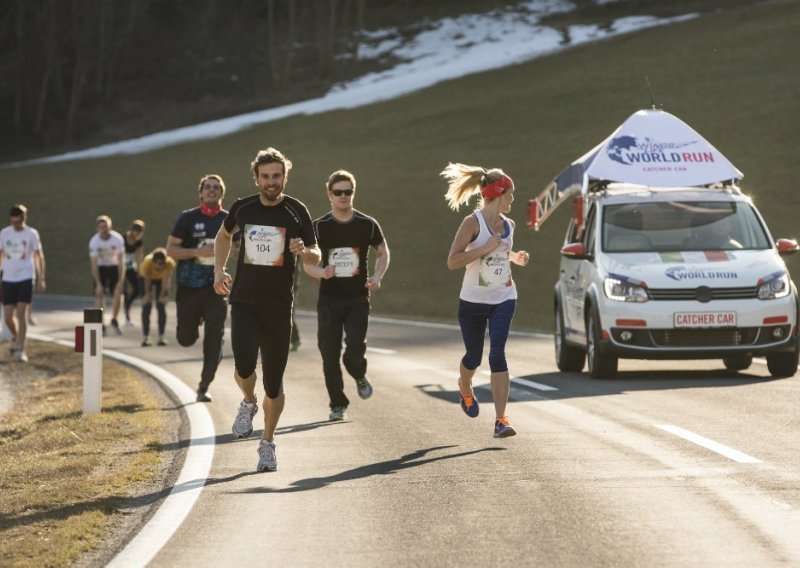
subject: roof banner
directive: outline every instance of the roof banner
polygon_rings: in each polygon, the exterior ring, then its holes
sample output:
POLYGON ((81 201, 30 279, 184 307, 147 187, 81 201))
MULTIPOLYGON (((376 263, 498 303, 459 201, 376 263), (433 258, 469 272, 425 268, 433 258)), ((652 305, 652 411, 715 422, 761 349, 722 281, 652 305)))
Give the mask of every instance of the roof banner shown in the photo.
POLYGON ((744 175, 714 147, 691 127, 670 113, 660 110, 640 110, 632 115, 604 141, 560 173, 554 180, 560 193, 576 189, 579 183, 585 191, 589 180, 604 180, 637 184, 656 187, 700 186, 714 183, 741 179, 744 175))

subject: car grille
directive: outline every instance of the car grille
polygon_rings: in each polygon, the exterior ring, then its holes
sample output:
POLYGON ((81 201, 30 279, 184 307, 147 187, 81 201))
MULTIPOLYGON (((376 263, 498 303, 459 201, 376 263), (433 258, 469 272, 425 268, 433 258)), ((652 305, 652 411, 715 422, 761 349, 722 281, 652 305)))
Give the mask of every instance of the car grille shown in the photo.
POLYGON ((651 330, 652 341, 658 346, 669 347, 704 347, 750 345, 754 344, 759 331, 759 327, 750 327, 746 328, 724 329, 675 329, 651 330))
MULTIPOLYGON (((697 299, 697 288, 683 288, 679 289, 657 288, 647 288, 648 294, 651 300, 659 301, 662 300, 684 300, 691 301, 697 299)), ((753 299, 757 298, 758 286, 748 287, 710 288, 711 300, 749 299, 753 299)))

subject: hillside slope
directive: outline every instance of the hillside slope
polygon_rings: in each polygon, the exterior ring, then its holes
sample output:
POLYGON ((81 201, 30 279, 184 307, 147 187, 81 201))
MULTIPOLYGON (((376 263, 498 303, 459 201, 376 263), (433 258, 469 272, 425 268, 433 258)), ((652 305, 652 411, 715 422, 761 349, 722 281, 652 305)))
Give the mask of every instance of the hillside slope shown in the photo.
MULTIPOLYGON (((163 244, 177 211, 195 205, 197 179, 209 170, 220 173, 228 184, 227 204, 253 190, 247 166, 257 150, 270 144, 283 150, 295 163, 286 191, 306 201, 314 217, 328 209, 322 184, 331 170, 342 167, 355 172, 360 183, 356 206, 380 219, 392 251, 392 264, 382 290, 375 297, 373 313, 453 321, 461 273, 447 271, 444 258, 462 215, 449 212, 443 199, 444 183, 437 175, 449 160, 504 168, 517 181, 517 199, 511 216, 517 221, 516 247, 532 252, 532 266, 514 271, 521 295, 514 328, 546 330, 551 327, 551 298, 567 211, 559 211, 538 234, 525 229, 525 201, 539 192, 560 169, 606 136, 634 111, 650 104, 643 76, 648 75, 658 103, 693 126, 745 173, 743 190, 754 195, 775 236, 797 236, 794 156, 800 129, 800 78, 793 71, 800 48, 800 3, 791 1, 740 8, 577 48, 529 63, 451 81, 407 97, 358 109, 282 120, 219 139, 174 147, 141 155, 0 170, 0 183, 8 202, 23 201, 31 207, 31 224, 41 231, 48 262, 50 292, 88 295, 91 289, 86 246, 97 214, 109 213, 123 231, 133 217, 147 220, 147 248, 163 244)), ((300 291, 300 307, 314 306, 313 286, 306 278, 300 291)), ((800 277, 796 259, 790 266, 796 280, 800 277)))

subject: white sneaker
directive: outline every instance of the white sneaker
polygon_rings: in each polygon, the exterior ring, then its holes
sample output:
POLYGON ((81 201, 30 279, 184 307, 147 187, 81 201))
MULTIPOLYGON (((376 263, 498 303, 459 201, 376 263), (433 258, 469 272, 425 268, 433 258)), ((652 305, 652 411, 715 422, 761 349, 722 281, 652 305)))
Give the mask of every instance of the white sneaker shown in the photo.
POLYGON ((133 327, 135 326, 131 319, 127 319, 125 323, 125 327, 133 327))
POLYGON ((29 359, 28 358, 27 354, 23 351, 19 351, 17 354, 17 359, 18 361, 23 363, 27 363, 29 359))
POLYGON ((264 439, 261 439, 258 449, 259 459, 257 466, 257 472, 273 471, 277 471, 276 448, 275 443, 264 439))
POLYGON ((235 437, 240 439, 245 438, 251 435, 253 430, 253 417, 258 413, 258 407, 257 400, 253 403, 248 403, 242 399, 236 417, 232 426, 232 431, 235 437))

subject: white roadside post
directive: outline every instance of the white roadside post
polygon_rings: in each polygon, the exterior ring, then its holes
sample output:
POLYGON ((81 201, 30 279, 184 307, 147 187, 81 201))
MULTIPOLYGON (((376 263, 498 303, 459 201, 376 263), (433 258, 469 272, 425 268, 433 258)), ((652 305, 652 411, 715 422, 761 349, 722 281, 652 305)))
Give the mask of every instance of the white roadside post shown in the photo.
POLYGON ((102 361, 102 345, 103 341, 102 330, 103 312, 102 308, 84 309, 83 344, 83 415, 98 413, 101 411, 102 361))

